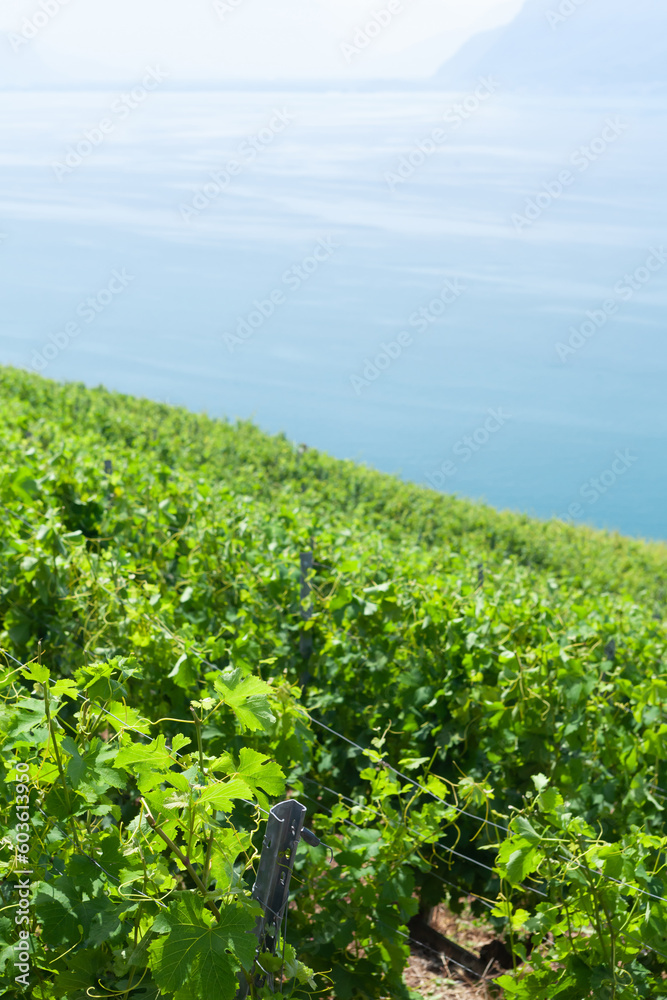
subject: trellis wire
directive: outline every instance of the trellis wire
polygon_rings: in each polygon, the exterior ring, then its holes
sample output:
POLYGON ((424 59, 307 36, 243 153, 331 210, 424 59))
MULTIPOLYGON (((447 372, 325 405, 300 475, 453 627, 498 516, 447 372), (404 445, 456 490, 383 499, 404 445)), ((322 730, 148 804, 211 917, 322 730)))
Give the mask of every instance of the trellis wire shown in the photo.
MULTIPOLYGON (((627 886, 628 890, 636 892, 661 902, 667 903, 667 899, 659 895, 632 885, 612 877, 603 872, 592 869, 573 858, 568 858, 561 855, 560 859, 566 862, 574 863, 583 870, 621 886, 627 886)), ((369 750, 323 723, 311 714, 306 713, 311 722, 325 730, 369 757, 374 757, 374 752, 369 750)), ((412 785, 442 804, 451 808, 457 808, 439 797, 427 788, 396 769, 386 762, 382 762, 384 766, 398 777, 412 785)), ((466 810, 458 809, 458 814, 466 816, 478 822, 490 825, 506 833, 510 832, 508 827, 471 813, 466 810)), ((125 723, 122 719, 107 710, 103 709, 106 715, 120 723, 123 728, 135 733, 145 739, 151 740, 150 736, 125 723)), ((449 846, 438 842, 437 846, 466 860, 489 870, 494 871, 491 867, 459 853, 449 846)), ((2 647, 1 652, 10 660, 18 666, 23 668, 27 666, 2 647)), ((204 664, 217 671, 222 669, 209 661, 197 653, 190 651, 204 664)), ((649 945, 641 945, 646 950, 651 951, 666 959, 667 957, 657 949, 649 945)), ((528 890, 548 898, 546 894, 535 888, 526 886, 528 890)), ((175 638, 173 634, 158 619, 158 623, 170 637, 175 638)), ((625 935, 630 940, 634 940, 636 944, 642 944, 637 940, 625 935)), ((177 757, 183 756, 175 751, 171 751, 177 757)), ((85 696, 78 694, 79 698, 85 701, 85 696)), ((247 803, 256 806, 261 809, 257 804, 247 803)), ((102 867, 95 862, 98 868, 102 867)), ((664 791, 658 787, 659 792, 664 791)), ((146 615, 147 620, 152 620, 146 615)), ((339 794, 329 789, 334 794, 339 794)))

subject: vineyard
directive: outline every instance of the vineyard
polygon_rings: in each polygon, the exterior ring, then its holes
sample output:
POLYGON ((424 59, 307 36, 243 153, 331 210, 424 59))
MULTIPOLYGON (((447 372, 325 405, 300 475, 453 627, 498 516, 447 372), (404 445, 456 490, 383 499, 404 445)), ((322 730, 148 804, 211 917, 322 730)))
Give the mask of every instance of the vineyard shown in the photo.
POLYGON ((492 956, 449 952, 449 968, 485 982, 488 997, 626 1000, 667 996, 667 548, 555 522, 546 523, 436 493, 262 433, 250 423, 229 424, 172 407, 0 368, 0 758, 3 766, 0 938, 0 994, 11 999, 232 1000, 240 989, 253 997, 410 998, 404 974, 414 941, 441 953, 428 914, 438 905, 483 916, 498 947, 492 956), (286 919, 272 953, 256 954, 258 902, 251 896, 268 812, 287 797, 303 803, 313 837, 298 846, 286 919))

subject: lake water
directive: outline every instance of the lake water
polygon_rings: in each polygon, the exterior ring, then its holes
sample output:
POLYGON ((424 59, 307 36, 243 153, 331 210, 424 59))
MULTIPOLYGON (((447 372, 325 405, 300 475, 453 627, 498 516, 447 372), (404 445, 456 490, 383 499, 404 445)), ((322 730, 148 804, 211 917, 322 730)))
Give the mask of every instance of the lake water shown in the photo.
POLYGON ((664 179, 665 103, 524 100, 482 90, 479 97, 443 93, 167 92, 157 85, 124 103, 117 93, 0 93, 0 264, 3 276, 0 321, 0 361, 179 404, 220 416, 252 418, 266 430, 437 488, 546 517, 555 514, 645 537, 667 538, 666 400, 667 202, 664 179))

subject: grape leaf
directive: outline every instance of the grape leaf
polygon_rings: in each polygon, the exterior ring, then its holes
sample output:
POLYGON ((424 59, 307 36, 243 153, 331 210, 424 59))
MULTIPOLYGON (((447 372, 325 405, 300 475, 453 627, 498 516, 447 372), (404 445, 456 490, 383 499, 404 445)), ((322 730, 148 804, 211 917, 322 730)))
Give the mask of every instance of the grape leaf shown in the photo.
POLYGON ((168 913, 160 914, 152 928, 159 933, 170 931, 168 935, 157 940, 150 946, 151 964, 156 982, 164 992, 177 992, 187 984, 189 992, 184 995, 204 1000, 217 996, 221 1000, 233 1000, 238 987, 237 975, 242 965, 247 969, 251 969, 258 940, 250 933, 256 920, 250 912, 235 904, 226 905, 221 910, 220 921, 210 926, 205 919, 202 901, 188 894, 171 904, 168 913))
POLYGON ((229 669, 215 676, 215 687, 224 701, 234 712, 243 730, 248 729, 252 731, 263 730, 275 722, 275 717, 272 713, 267 696, 273 691, 270 686, 259 678, 252 676, 244 677, 239 669, 229 669))
POLYGON ((273 796, 281 796, 284 792, 285 782, 284 773, 278 764, 272 761, 268 756, 250 748, 245 747, 240 750, 240 759, 238 763, 230 752, 225 754, 213 762, 212 770, 221 770, 226 774, 238 776, 256 791, 260 789, 273 796))
POLYGON ((231 808, 234 799, 253 799, 253 791, 243 780, 236 778, 226 782, 209 785, 203 790, 199 799, 199 803, 213 805, 218 809, 227 811, 231 808))

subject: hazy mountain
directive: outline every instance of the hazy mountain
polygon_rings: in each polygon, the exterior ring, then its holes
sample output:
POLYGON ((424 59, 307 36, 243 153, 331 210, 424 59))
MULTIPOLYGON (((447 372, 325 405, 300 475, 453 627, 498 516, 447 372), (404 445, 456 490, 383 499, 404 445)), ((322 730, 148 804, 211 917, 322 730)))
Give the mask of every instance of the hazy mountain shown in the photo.
POLYGON ((524 7, 510 25, 476 35, 445 63, 438 75, 439 82, 457 88, 468 88, 482 75, 490 74, 496 76, 502 87, 508 89, 566 91, 623 89, 667 85, 667 3, 663 0, 526 0, 524 7))

